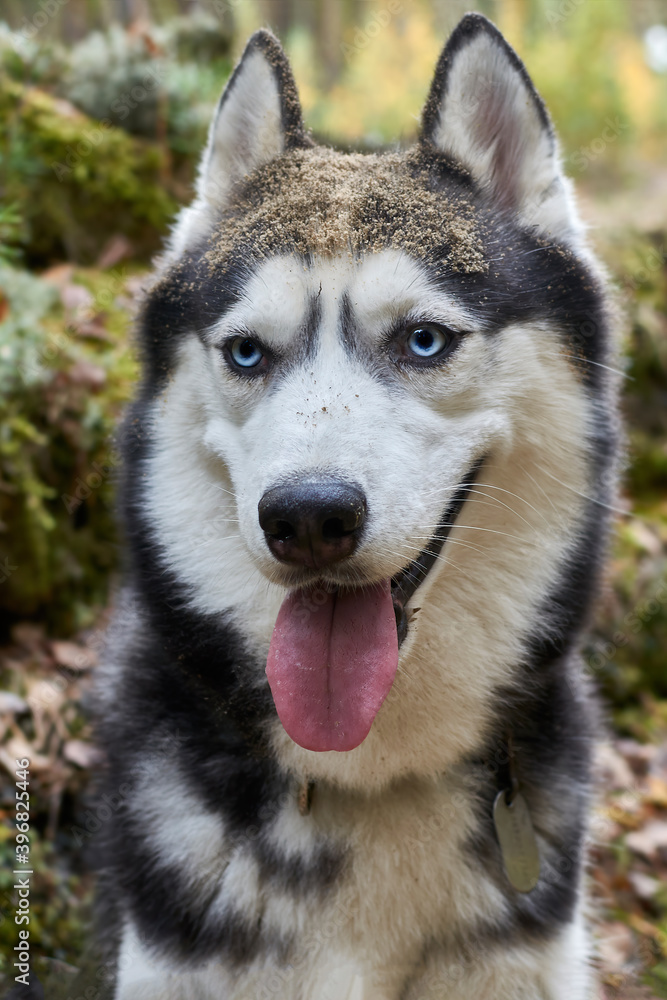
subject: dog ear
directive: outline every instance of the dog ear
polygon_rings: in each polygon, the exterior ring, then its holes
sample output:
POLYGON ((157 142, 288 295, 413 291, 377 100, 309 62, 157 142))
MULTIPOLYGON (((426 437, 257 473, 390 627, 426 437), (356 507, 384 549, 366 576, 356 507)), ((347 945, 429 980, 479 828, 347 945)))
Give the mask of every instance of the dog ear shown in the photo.
POLYGON ((527 224, 536 226, 556 237, 579 236, 580 226, 573 203, 569 185, 560 168, 558 144, 550 117, 521 60, 492 23, 480 14, 467 14, 453 32, 439 59, 430 93, 423 111, 421 142, 436 149, 467 169, 478 186, 489 194, 499 208, 519 215, 527 224))
POLYGON ((200 165, 197 194, 210 205, 222 205, 231 187, 245 176, 281 154, 287 149, 311 144, 304 133, 299 97, 288 60, 279 42, 271 32, 261 29, 251 36, 241 58, 223 92, 209 131, 208 143, 200 165))

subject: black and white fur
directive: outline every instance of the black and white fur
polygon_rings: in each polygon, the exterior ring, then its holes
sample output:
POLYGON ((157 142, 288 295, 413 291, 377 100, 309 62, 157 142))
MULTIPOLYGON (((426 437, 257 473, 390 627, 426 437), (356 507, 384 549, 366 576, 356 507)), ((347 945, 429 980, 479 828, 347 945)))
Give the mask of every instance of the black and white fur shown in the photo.
MULTIPOLYGON (((181 214, 147 299, 142 320, 143 383, 125 424, 123 516, 130 552, 127 587, 119 603, 98 697, 98 731, 109 761, 104 785, 112 811, 104 833, 100 897, 117 951, 117 1000, 491 1000, 583 1000, 594 994, 584 880, 591 749, 597 726, 594 704, 582 682, 577 649, 592 601, 605 539, 616 431, 608 358, 609 316, 603 279, 583 236, 548 114, 517 56, 489 21, 472 13, 457 26, 438 63, 417 146, 395 168, 437 205, 464 206, 483 248, 479 266, 444 266, 432 242, 400 245, 400 231, 367 251, 297 252, 266 228, 260 254, 248 240, 213 267, 209 249, 237 220, 239 197, 277 163, 304 163, 322 155, 304 131, 290 68, 276 39, 263 30, 253 36, 222 97, 201 166, 196 200, 181 214), (372 515, 358 551, 324 576, 341 585, 392 577, 418 555, 475 459, 483 467, 435 566, 409 602, 410 621, 394 685, 366 740, 351 753, 313 753, 292 743, 277 718, 264 672, 269 642, 281 601, 301 580, 271 555, 258 522, 257 501, 276 481, 330 469, 362 485, 372 515), (509 885, 492 822, 493 798, 509 784, 509 752, 538 837, 542 870, 537 888, 523 895, 509 885), (434 320, 462 333, 457 351, 438 369, 405 371, 384 348, 389 328, 413 320, 434 320), (218 346, 235 330, 250 331, 284 360, 277 373, 252 382, 229 372, 218 346), (305 782, 315 783, 311 808, 304 816, 297 802, 305 782)), ((358 161, 360 172, 381 169, 374 155, 358 161)))

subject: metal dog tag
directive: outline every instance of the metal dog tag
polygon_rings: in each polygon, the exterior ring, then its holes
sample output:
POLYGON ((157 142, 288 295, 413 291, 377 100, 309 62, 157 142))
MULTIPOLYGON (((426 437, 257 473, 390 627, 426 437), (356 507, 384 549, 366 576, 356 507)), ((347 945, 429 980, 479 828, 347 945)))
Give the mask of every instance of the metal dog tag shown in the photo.
POLYGON ((540 861, 537 843, 529 811, 522 794, 516 793, 509 805, 506 791, 501 791, 496 797, 493 809, 493 818, 506 872, 511 885, 519 892, 528 893, 537 885, 540 872, 540 861))

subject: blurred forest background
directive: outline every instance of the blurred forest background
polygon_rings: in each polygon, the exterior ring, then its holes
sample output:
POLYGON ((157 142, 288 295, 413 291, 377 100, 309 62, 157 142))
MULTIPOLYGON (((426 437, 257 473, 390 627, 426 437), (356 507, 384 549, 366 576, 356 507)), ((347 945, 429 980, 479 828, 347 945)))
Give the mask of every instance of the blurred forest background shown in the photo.
POLYGON ((629 448, 608 579, 586 650, 586 668, 605 695, 614 736, 601 757, 600 772, 605 792, 593 826, 592 873, 604 920, 599 940, 604 998, 667 996, 667 495, 667 0, 389 0, 0 0, 0 795, 0 856, 6 865, 0 877, 0 970, 10 985, 16 899, 12 890, 14 758, 30 757, 33 865, 31 942, 35 970, 50 997, 61 996, 106 996, 109 970, 89 959, 91 884, 85 853, 105 817, 84 797, 96 754, 85 712, 85 695, 99 655, 119 551, 114 519, 115 427, 137 376, 130 326, 145 275, 177 209, 191 197, 195 166, 214 104, 250 31, 267 23, 282 37, 293 63, 307 122, 320 139, 364 149, 412 140, 438 52, 458 18, 471 6, 492 17, 523 58, 561 133, 566 171, 575 179, 593 243, 612 275, 625 319, 619 353, 629 448))

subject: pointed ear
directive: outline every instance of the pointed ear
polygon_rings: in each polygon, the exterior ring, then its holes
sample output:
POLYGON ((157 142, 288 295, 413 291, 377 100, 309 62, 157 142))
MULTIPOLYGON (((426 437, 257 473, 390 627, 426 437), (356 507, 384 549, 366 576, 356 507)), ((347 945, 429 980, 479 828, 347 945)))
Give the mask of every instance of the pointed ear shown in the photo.
POLYGON ((288 60, 279 42, 271 32, 262 29, 252 35, 241 58, 223 92, 209 131, 208 143, 200 165, 197 191, 200 198, 213 205, 222 204, 229 189, 246 175, 283 153, 286 149, 310 144, 304 133, 300 104, 295 83, 288 60))
POLYGON ((536 226, 558 238, 579 237, 580 227, 567 181, 560 168, 558 144, 550 118, 520 59, 493 24, 480 14, 467 14, 455 29, 439 59, 430 93, 423 112, 421 142, 436 149, 465 168, 479 188, 487 192, 499 208, 517 214, 526 224, 536 226))

